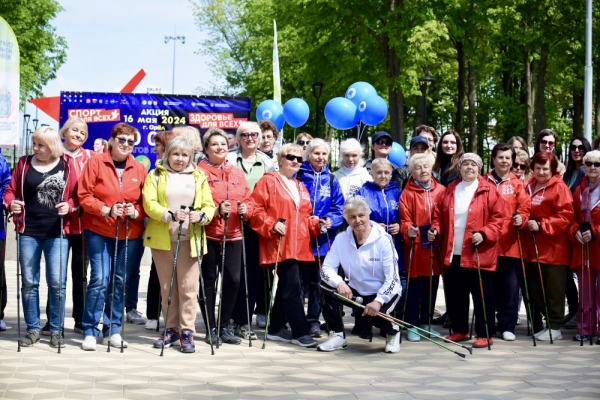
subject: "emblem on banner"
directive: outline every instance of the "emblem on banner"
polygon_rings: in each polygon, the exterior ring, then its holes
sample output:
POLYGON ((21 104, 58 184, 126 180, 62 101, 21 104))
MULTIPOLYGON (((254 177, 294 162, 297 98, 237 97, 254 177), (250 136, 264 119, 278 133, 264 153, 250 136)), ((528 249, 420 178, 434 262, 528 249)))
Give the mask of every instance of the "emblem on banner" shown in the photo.
POLYGON ((10 116, 11 112, 11 93, 4 87, 0 89, 0 118, 7 118, 10 116))

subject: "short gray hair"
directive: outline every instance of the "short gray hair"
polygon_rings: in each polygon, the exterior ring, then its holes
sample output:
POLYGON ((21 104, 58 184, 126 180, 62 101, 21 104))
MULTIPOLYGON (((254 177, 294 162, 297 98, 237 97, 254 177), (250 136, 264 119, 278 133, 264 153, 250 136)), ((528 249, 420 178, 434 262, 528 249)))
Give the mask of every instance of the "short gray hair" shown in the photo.
POLYGON ((364 164, 364 160, 363 155, 364 147, 357 139, 351 138, 352 139, 347 139, 341 142, 340 147, 339 156, 337 164, 338 168, 342 169, 344 165, 343 162, 343 154, 351 152, 358 152, 360 157, 358 164, 357 163, 358 167, 362 167, 364 164))
POLYGON ((167 145, 163 155, 163 165, 168 165, 168 158, 170 153, 174 150, 180 149, 188 151, 190 155, 190 160, 188 164, 194 162, 194 146, 190 140, 183 136, 177 136, 171 139, 167 145))
POLYGON ((600 162, 600 151, 596 150, 593 150, 586 153, 583 158, 583 162, 591 161, 592 162, 600 162))
POLYGON ((351 211, 360 209, 364 209, 367 214, 371 215, 371 210, 368 201, 362 196, 358 195, 358 196, 351 197, 346 200, 343 207, 343 215, 345 219, 346 219, 351 211))
POLYGON ((384 158, 377 158, 373 160, 371 166, 371 171, 373 171, 373 167, 377 166, 378 165, 384 166, 388 168, 393 172, 394 168, 394 165, 388 160, 384 158))
POLYGON ((303 161, 307 161, 309 156, 314 148, 316 147, 325 146, 327 150, 327 155, 329 155, 331 149, 329 143, 319 138, 317 138, 310 141, 310 142, 307 146, 307 148, 303 157, 303 161))
POLYGON ((433 160, 430 154, 422 153, 421 153, 410 156, 408 163, 409 170, 412 174, 414 167, 414 165, 418 162, 426 161, 430 168, 432 168, 433 164, 433 160))

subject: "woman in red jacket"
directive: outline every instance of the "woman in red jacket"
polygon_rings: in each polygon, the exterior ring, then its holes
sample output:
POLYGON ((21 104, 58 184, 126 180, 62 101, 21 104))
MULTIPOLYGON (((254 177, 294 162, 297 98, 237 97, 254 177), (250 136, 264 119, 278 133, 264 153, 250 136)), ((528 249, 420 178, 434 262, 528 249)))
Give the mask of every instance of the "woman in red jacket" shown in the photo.
POLYGON ((511 169, 516 159, 516 152, 509 144, 501 143, 493 147, 491 162, 494 169, 486 175, 489 183, 496 187, 498 193, 504 201, 505 219, 498 245, 498 254, 497 273, 495 277, 495 293, 499 331, 502 332, 502 338, 506 341, 515 341, 515 328, 517 323, 520 300, 519 291, 522 279, 522 272, 521 255, 517 241, 517 229, 522 231, 521 236, 525 236, 525 229, 529 216, 531 200, 525 191, 523 182, 512 173, 511 169))
MULTIPOLYGON (((103 337, 114 347, 121 346, 122 339, 120 333, 122 312, 125 246, 125 218, 129 223, 127 258, 128 262, 126 273, 130 273, 138 247, 141 243, 145 215, 142 202, 142 191, 147 172, 143 164, 137 162, 131 154, 139 134, 135 128, 125 123, 119 123, 113 127, 109 141, 110 151, 94 157, 88 161, 80 178, 78 193, 81 206, 84 210, 83 226, 86 245, 91 264, 90 279, 86 294, 86 302, 82 322, 84 333, 83 349, 94 351, 100 331, 98 327, 100 319, 103 315, 103 337), (112 268, 116 268, 114 287, 114 303, 112 311, 112 331, 109 338, 112 289, 112 268), (117 263, 113 265, 117 224, 119 224, 117 263)), ((122 343, 127 348, 127 342, 122 343)))
POLYGON ((267 336, 269 340, 281 341, 296 344, 303 347, 317 347, 317 342, 309 335, 309 325, 304 312, 303 294, 301 292, 299 269, 305 263, 314 261, 309 238, 316 238, 320 233, 320 224, 326 222, 312 215, 312 208, 308 191, 294 176, 298 171, 303 160, 301 146, 294 144, 285 144, 278 152, 279 171, 265 174, 256 184, 251 197, 254 207, 254 213, 251 220, 251 226, 260 236, 260 265, 264 268, 273 268, 274 264, 279 261, 277 272, 279 280, 272 310, 269 330, 267 336), (284 328, 287 321, 290 325, 292 330, 291 334, 284 328), (278 240, 282 237, 280 250, 278 248, 278 240))
POLYGON ((538 331, 538 324, 534 321, 537 340, 550 340, 550 332, 553 339, 562 339, 560 328, 564 318, 565 300, 566 274, 565 270, 571 263, 572 250, 568 235, 568 228, 574 219, 573 200, 570 190, 557 171, 558 167, 558 162, 552 153, 541 150, 532 157, 531 167, 534 176, 525 188, 531 198, 531 206, 530 219, 527 224, 527 228, 530 232, 527 242, 527 254, 529 263, 527 267, 530 295, 534 308, 533 315, 546 311, 544 302, 543 289, 545 289, 548 313, 546 316, 547 328, 538 331), (541 266, 538 270, 538 260, 541 266))
MULTIPOLYGON (((211 328, 214 343, 219 338, 223 343, 234 344, 240 344, 242 340, 234 336, 234 327, 229 323, 236 300, 241 279, 242 243, 240 214, 247 220, 251 218, 253 207, 249 205, 250 191, 243 172, 240 168, 232 165, 227 161, 228 149, 228 139, 226 133, 219 129, 209 129, 204 136, 204 147, 207 157, 199 162, 199 167, 206 175, 217 211, 216 216, 206 228, 207 248, 207 253, 204 258, 203 267, 204 288, 207 299, 208 316, 204 314, 204 307, 200 306, 204 319, 208 318, 211 328), (215 318, 216 286, 219 269, 223 269, 223 289, 220 307, 221 321, 221 331, 217 332, 217 322, 215 318), (225 237, 225 264, 221 265, 225 223, 227 217, 227 231, 225 237)), ((208 331, 205 340, 209 342, 208 331)))
POLYGON ((488 183, 486 178, 478 176, 483 166, 481 158, 473 153, 466 153, 460 158, 459 165, 461 179, 453 182, 448 186, 435 210, 432 225, 428 235, 429 241, 434 241, 441 234, 443 264, 448 268, 445 275, 449 311, 454 333, 446 338, 455 341, 463 341, 468 339, 469 294, 473 296, 477 338, 472 347, 482 348, 492 344, 495 330, 494 317, 494 290, 493 280, 497 259, 497 243, 505 220, 503 200, 497 193, 494 187, 488 183), (484 322, 484 313, 477 270, 479 261, 486 308, 487 330, 484 322), (476 259, 475 247, 478 248, 479 260, 476 259))

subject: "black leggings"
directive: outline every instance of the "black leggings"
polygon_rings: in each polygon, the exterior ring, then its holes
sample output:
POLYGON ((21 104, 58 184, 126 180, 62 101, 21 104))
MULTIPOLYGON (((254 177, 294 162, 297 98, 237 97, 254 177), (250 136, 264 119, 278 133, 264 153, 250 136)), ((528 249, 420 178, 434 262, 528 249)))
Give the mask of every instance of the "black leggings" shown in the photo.
POLYGON ((152 261, 151 268, 148 282, 147 291, 147 297, 146 315, 149 320, 158 320, 160 315, 160 285, 155 264, 153 259, 152 261))
POLYGON ((67 235, 70 251, 71 249, 71 263, 72 287, 72 300, 73 304, 72 315, 76 323, 81 323, 85 300, 84 300, 87 284, 87 270, 89 263, 89 259, 85 253, 85 247, 82 234, 76 235, 67 235))
POLYGON ((0 320, 4 320, 4 311, 6 307, 7 303, 7 291, 6 278, 4 258, 4 253, 2 250, 5 244, 5 239, 0 239, 0 270, 1 268, 0 277, 0 290, 1 294, 0 301, 0 320))

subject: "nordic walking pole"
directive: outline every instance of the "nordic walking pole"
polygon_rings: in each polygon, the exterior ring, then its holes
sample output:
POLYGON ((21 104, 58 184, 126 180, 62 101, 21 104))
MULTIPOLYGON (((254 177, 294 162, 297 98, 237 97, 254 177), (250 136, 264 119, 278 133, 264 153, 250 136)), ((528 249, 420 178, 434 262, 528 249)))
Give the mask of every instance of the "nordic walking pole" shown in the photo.
MULTIPOLYGON (((411 269, 416 238, 411 238, 411 245, 409 255, 409 260, 407 280, 406 288, 406 292, 404 296, 403 313, 402 318, 406 319, 406 311, 408 300, 408 293, 410 282, 411 269)), ((402 336, 403 326, 400 326, 400 335, 399 342, 402 343, 402 336)), ((412 228, 417 228, 417 224, 412 224, 412 228)))
POLYGON ((474 247, 476 256, 477 268, 479 280, 480 292, 482 300, 483 314, 487 340, 488 350, 491 350, 490 338, 487 319, 487 312, 485 304, 483 284, 482 283, 481 271, 479 255, 478 251, 478 247, 476 244, 474 247))
POLYGON ((469 337, 469 340, 473 339, 472 338, 473 329, 475 320, 475 312, 473 307, 473 312, 471 321, 469 337))
MULTIPOLYGON (((117 265, 118 249, 119 236, 120 222, 121 217, 117 215, 116 222, 116 233, 115 246, 113 260, 112 270, 112 274, 111 281, 112 279, 111 292, 111 305, 110 310, 109 333, 107 349, 107 352, 110 352, 112 331, 112 323, 114 303, 115 282, 117 265)), ((120 202, 115 204, 121 204, 120 202)), ((112 207, 111 210, 112 213, 112 207)))
MULTIPOLYGON (((446 305, 446 321, 444 321, 448 324, 449 334, 451 335, 453 334, 452 325, 450 315, 448 311, 448 306, 446 286, 446 281, 445 277, 444 266, 440 265, 444 293, 444 297, 446 305)), ((438 248, 438 254, 440 262, 441 265, 443 260, 443 259, 441 255, 441 251, 439 247, 438 248)))
MULTIPOLYGON (((177 239, 172 271, 168 300, 167 313, 166 311, 164 328, 162 336, 162 340, 161 351, 160 356, 162 357, 164 353, 165 344, 166 338, 166 334, 168 323, 168 318, 170 310, 172 299, 172 295, 174 280, 176 269, 181 238, 183 221, 182 219, 179 223, 177 239)), ((181 210, 185 210, 186 206, 182 205, 180 207, 181 210)))
MULTIPOLYGON (((589 315, 590 335, 590 345, 593 345, 592 325, 593 323, 592 314, 591 291, 591 278, 590 263, 589 246, 589 242, 586 242, 586 255, 588 278, 588 309, 589 315)), ((580 224, 580 231, 583 235, 584 232, 590 232, 590 236, 592 234, 590 222, 584 222, 580 224)), ((583 275, 583 269, 582 271, 582 280, 581 284, 582 288, 581 293, 581 303, 583 303, 584 290, 583 288, 585 279, 583 275)), ((581 331, 583 341, 583 304, 582 307, 582 326, 581 331)), ((583 256, 582 257, 582 265, 583 263, 583 256)))
POLYGON ((4 295, 3 290, 6 281, 5 272, 5 265, 6 243, 7 233, 8 217, 8 213, 5 211, 3 211, 4 223, 5 240, 3 241, 2 252, 2 261, 0 273, 0 303, 1 303, 4 295))
POLYGON ((427 309, 428 315, 428 331, 431 332, 431 323, 433 310, 432 299, 432 290, 433 268, 433 262, 434 258, 433 251, 433 246, 430 246, 430 263, 429 284, 429 296, 428 311, 427 309))
POLYGON ((549 333, 550 343, 553 344, 552 329, 551 329, 549 316, 547 303, 547 299, 544 285, 542 272, 540 262, 538 249, 535 234, 533 231, 532 234, 535 252, 536 254, 536 260, 539 273, 540 282, 542 291, 545 310, 548 333, 549 333))
MULTIPOLYGON (((204 249, 204 234, 203 236, 204 229, 201 225, 200 230, 201 228, 200 248, 198 244, 198 238, 197 233, 196 224, 192 224, 193 234, 194 232, 196 250, 197 254, 199 271, 200 277, 200 283, 202 292, 204 308, 204 313, 206 316, 206 326, 209 338, 211 349, 211 355, 214 355, 214 350, 213 346, 212 333, 210 328, 210 324, 208 316, 208 311, 207 306, 206 295, 202 270, 202 260, 204 249)), ((200 220, 203 220, 204 213, 202 213, 200 220)), ((190 205, 190 210, 194 210, 193 209, 190 205)))
POLYGON ((63 316, 62 298, 63 282, 63 248, 62 244, 64 237, 64 233, 63 231, 64 227, 64 223, 63 216, 59 214, 60 224, 60 233, 59 256, 59 315, 58 348, 57 353, 61 355, 61 342, 63 339, 63 324, 62 320, 63 316))
POLYGON ((84 311, 85 309, 86 298, 87 284, 87 278, 86 257, 86 252, 85 239, 83 233, 82 236, 82 273, 83 305, 82 307, 84 311))
MULTIPOLYGON (((532 327, 534 326, 533 321, 533 315, 531 312, 530 300, 528 290, 526 270, 523 255, 522 246, 520 238, 520 234, 519 227, 515 225, 516 231, 517 239, 522 267, 524 287, 525 290, 526 308, 528 327, 530 323, 532 327)), ((537 345, 536 342, 535 334, 532 335, 533 343, 534 348, 537 345)), ((519 215, 517 210, 512 217, 519 215)))
MULTIPOLYGON (((282 239, 282 235, 280 233, 278 240, 277 252, 276 257, 276 261, 274 269, 274 274, 273 283, 271 289, 270 297, 268 306, 266 324, 264 338, 263 342, 262 349, 265 349, 267 336, 270 323, 271 312, 273 307, 278 281, 277 269, 279 260, 280 248, 282 239)), ((285 219, 279 218, 278 221, 285 225, 285 219)))
POLYGON ((583 286, 583 278, 585 273, 584 268, 585 263, 584 258, 584 246, 585 245, 581 244, 581 276, 580 274, 581 280, 579 293, 580 313, 580 326, 579 330, 580 340, 580 346, 584 345, 583 333, 584 323, 584 308, 583 301, 584 297, 583 286))
POLYGON ((222 255, 221 266, 219 276, 218 288, 219 304, 217 326, 217 339, 216 348, 219 349, 219 338, 221 334, 221 314, 223 301, 222 294, 223 278, 224 274, 225 260, 226 249, 227 229, 227 222, 229 217, 229 213, 224 213, 224 230, 223 234, 222 255))
POLYGON ((125 320, 125 306, 126 300, 127 276, 126 278, 127 272, 128 248, 129 220, 129 217, 125 216, 125 242, 124 247, 123 280, 122 299, 123 297, 122 306, 121 329, 121 348, 120 352, 123 353, 124 351, 124 342, 125 320))
POLYGON ((16 270, 17 286, 17 306, 18 310, 17 315, 17 320, 18 336, 17 340, 18 344, 18 352, 22 351, 21 350, 21 335, 20 320, 21 308, 20 310, 21 302, 21 298, 20 275, 20 236, 20 232, 19 215, 16 215, 15 221, 16 225, 16 238, 17 266, 16 270))
POLYGON ((162 309, 162 296, 159 288, 159 298, 157 320, 156 332, 159 332, 160 321, 160 317, 162 309))
MULTIPOLYGON (((252 347, 251 321, 251 317, 249 309, 249 299, 248 284, 247 273, 246 250, 245 246, 244 223, 244 214, 240 214, 240 220, 242 240, 242 256, 244 273, 245 291, 246 298, 247 318, 248 331, 249 337, 248 336, 249 342, 249 347, 252 347)), ((241 202, 238 201, 238 210, 241 202)))

